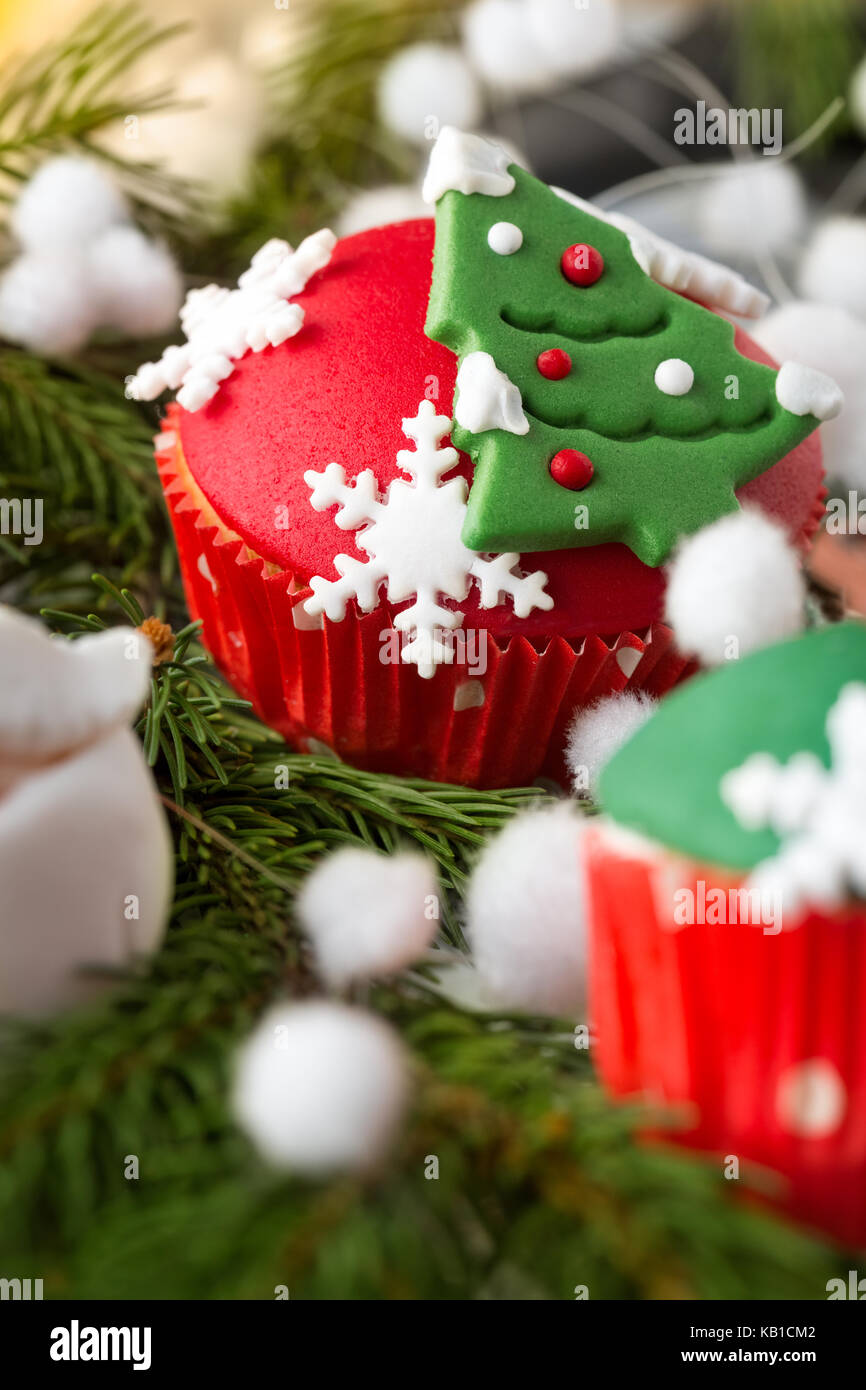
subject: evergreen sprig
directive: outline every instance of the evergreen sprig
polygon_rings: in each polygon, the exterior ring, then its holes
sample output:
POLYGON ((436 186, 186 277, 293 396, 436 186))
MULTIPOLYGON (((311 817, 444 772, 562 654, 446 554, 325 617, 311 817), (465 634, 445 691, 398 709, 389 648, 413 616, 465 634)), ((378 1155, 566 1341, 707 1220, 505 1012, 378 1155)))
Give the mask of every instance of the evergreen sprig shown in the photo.
POLYGON ((121 584, 134 582, 144 601, 153 604, 172 591, 177 563, 153 458, 153 427, 141 410, 126 400, 120 382, 77 363, 48 363, 23 351, 8 349, 0 354, 0 496, 43 501, 43 543, 33 547, 0 536, 0 600, 32 609, 41 605, 76 607, 92 600, 89 557, 96 557, 121 584))
POLYGON ((122 174, 125 186, 135 200, 175 223, 193 207, 193 190, 152 163, 128 161, 108 152, 98 138, 130 115, 140 118, 176 106, 170 86, 164 85, 148 90, 129 86, 129 75, 141 58, 153 52, 185 30, 186 25, 159 25, 134 4, 106 4, 93 11, 67 37, 46 45, 24 59, 10 62, 0 73, 0 175, 7 181, 0 188, 0 211, 16 196, 21 184, 45 155, 74 151, 105 160, 122 174))

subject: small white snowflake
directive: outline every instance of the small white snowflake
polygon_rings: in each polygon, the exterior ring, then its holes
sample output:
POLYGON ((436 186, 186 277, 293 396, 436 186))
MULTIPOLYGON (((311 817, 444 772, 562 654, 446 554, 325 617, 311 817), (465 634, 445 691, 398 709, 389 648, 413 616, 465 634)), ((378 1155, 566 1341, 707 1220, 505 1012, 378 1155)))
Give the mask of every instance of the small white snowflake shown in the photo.
POLYGON ((779 895, 786 915, 798 913, 807 903, 826 908, 840 905, 851 891, 866 896, 866 684, 852 683, 844 686, 827 717, 826 729, 831 751, 831 765, 829 769, 811 752, 798 752, 784 765, 768 753, 756 753, 721 779, 720 791, 722 799, 746 829, 772 828, 783 840, 777 855, 759 864, 749 878, 749 885, 768 895, 779 895))
POLYGON ((295 251, 286 241, 271 239, 254 255, 249 269, 240 276, 237 289, 231 290, 213 284, 189 292, 179 315, 187 342, 167 348, 158 362, 143 363, 128 387, 134 399, 152 400, 168 389, 179 389, 177 400, 186 410, 197 411, 210 400, 247 350, 260 351, 268 345, 277 346, 297 333, 305 321, 302 308, 286 301, 303 290, 312 275, 328 263, 337 238, 328 230, 322 230, 305 239, 295 251))
POLYGON ((394 479, 382 501, 374 473, 367 469, 347 485, 343 467, 333 462, 321 473, 309 469, 303 476, 311 491, 311 505, 319 512, 336 505, 335 525, 346 531, 363 527, 355 542, 370 558, 364 561, 339 553, 333 562, 340 580, 311 579, 312 596, 302 606, 312 616, 324 613, 332 622, 344 619, 348 599, 355 598, 361 610, 369 613, 378 605, 380 585, 387 583, 387 599, 394 604, 414 597, 414 602, 395 617, 395 626, 412 637, 402 652, 402 661, 415 664, 422 678, 431 678, 437 666, 454 660, 453 644, 443 634, 462 625, 463 615, 441 605, 440 596, 463 602, 473 580, 478 584, 481 608, 493 608, 510 595, 517 617, 524 618, 535 608, 550 610, 554 600, 544 590, 547 576, 539 570, 525 577, 513 571, 520 558, 516 552, 487 558, 467 548, 460 539, 466 513, 467 482, 460 476, 441 482, 442 476, 459 461, 456 449, 439 445, 452 426, 450 418, 436 414, 432 402, 422 401, 416 417, 402 420, 403 432, 417 447, 398 451, 397 464, 413 480, 394 479))

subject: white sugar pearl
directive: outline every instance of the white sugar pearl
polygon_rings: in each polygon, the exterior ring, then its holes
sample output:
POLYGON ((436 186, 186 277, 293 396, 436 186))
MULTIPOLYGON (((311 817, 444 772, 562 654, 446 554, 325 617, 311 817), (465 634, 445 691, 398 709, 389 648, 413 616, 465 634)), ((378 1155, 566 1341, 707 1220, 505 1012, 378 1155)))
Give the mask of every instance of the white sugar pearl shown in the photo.
POLYGON ((520 228, 513 223, 502 221, 492 225, 488 233, 488 245, 496 254, 508 256, 513 254, 520 249, 523 243, 523 234, 520 228))
POLYGON ((660 363, 655 372, 654 379, 656 387, 665 394, 671 396, 681 396, 687 394, 691 389, 694 383, 694 372, 690 365, 681 359, 671 358, 660 363))

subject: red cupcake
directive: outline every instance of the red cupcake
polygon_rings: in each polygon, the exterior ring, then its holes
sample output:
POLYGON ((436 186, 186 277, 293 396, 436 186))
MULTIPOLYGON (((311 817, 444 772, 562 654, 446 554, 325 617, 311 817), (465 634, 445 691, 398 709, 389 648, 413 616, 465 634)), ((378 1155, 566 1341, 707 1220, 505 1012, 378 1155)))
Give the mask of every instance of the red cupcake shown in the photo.
POLYGON ((605 816, 582 840, 590 913, 590 998, 600 1076, 616 1096, 644 1099, 669 1111, 668 1137, 710 1153, 726 1175, 768 1192, 793 1214, 851 1246, 866 1244, 866 1033, 861 1002, 866 985, 866 818, 866 628, 850 623, 820 629, 729 664, 675 692, 600 774, 605 816))
POLYGON ((215 660, 266 721, 302 750, 325 747, 359 766, 485 786, 505 786, 559 773, 565 728, 577 708, 626 687, 661 695, 692 669, 661 621, 665 561, 677 539, 747 500, 757 503, 803 547, 816 528, 822 497, 815 395, 779 390, 770 362, 740 330, 695 300, 737 313, 758 312, 762 298, 739 277, 565 199, 521 170, 487 142, 445 130, 434 152, 427 186, 437 219, 390 225, 337 242, 322 232, 292 253, 285 243, 268 243, 232 293, 212 288, 191 294, 181 318, 188 341, 138 373, 139 396, 181 387, 159 442, 159 464, 175 528, 188 600, 215 660))

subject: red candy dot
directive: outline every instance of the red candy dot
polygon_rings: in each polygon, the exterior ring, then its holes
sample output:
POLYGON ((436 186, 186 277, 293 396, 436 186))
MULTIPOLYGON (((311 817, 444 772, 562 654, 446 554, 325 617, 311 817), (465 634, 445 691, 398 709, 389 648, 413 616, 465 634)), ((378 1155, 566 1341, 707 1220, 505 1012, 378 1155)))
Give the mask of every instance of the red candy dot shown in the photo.
POLYGON ((539 354, 536 365, 540 374, 548 380, 561 380, 571 372, 572 362, 570 356, 566 351, 559 349, 548 349, 539 354))
POLYGON ((550 473, 556 483, 568 489, 578 491, 586 487, 592 479, 594 472, 594 465, 587 455, 575 449, 562 449, 552 459, 550 465, 550 473))
POLYGON ((604 269, 604 259, 595 247, 587 244, 576 244, 567 248, 563 253, 561 259, 561 270, 567 280, 581 287, 592 286, 601 276, 604 269))

